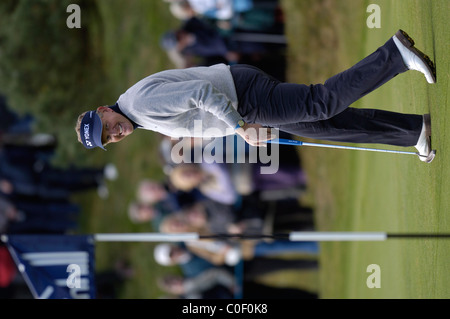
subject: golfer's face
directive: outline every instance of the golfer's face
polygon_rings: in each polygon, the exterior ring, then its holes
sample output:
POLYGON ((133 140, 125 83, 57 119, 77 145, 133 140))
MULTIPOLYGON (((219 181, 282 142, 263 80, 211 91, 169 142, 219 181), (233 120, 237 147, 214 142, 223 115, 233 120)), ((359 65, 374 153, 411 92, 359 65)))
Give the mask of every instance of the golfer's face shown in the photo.
POLYGON ((102 141, 103 145, 111 143, 115 143, 120 141, 133 132, 133 126, 131 122, 127 118, 122 115, 117 113, 110 109, 106 109, 102 114, 101 118, 103 126, 102 137, 102 141))

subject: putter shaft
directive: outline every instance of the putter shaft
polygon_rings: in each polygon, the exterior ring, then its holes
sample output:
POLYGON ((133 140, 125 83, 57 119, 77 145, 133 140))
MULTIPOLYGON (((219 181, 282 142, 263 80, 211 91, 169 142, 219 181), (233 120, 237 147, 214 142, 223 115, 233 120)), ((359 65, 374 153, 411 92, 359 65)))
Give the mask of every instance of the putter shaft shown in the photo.
POLYGON ((311 146, 327 148, 343 149, 356 150, 365 151, 380 152, 389 153, 402 154, 422 156, 417 152, 400 151, 394 150, 379 149, 359 147, 347 146, 327 144, 314 143, 304 142, 296 140, 286 139, 276 139, 268 141, 269 143, 273 143, 286 145, 307 146, 311 146))

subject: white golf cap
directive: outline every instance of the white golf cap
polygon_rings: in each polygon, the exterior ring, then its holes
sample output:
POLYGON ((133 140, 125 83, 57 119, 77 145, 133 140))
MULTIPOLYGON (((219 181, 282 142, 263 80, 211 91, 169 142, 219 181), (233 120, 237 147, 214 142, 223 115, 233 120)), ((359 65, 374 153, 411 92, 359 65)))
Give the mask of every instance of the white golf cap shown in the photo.
POLYGON ((168 266, 173 265, 173 263, 170 257, 170 254, 172 247, 170 244, 160 244, 155 247, 154 252, 154 257, 157 263, 164 266, 168 266))

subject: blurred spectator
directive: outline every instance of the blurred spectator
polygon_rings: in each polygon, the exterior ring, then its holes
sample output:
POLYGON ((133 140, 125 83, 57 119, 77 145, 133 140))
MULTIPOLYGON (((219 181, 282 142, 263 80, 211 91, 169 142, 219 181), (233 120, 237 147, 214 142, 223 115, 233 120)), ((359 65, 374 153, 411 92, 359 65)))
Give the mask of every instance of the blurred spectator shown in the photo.
MULTIPOLYGON (((237 18, 244 19, 246 18, 246 14, 252 13, 261 15, 264 13, 274 15, 273 11, 278 8, 278 0, 164 0, 170 4, 169 9, 175 17, 181 20, 186 20, 196 16, 206 18, 211 20, 228 21, 232 21, 237 18)), ((270 22, 266 20, 266 24, 258 25, 260 27, 267 27, 267 23, 270 22)), ((251 16, 246 19, 252 18, 251 16)))
POLYGON ((130 220, 134 223, 140 223, 153 222, 155 219, 160 218, 160 212, 156 210, 152 204, 142 203, 134 201, 129 204, 128 209, 128 213, 130 220))
POLYGON ((170 3, 169 8, 173 15, 181 21, 181 26, 175 30, 167 32, 161 39, 161 44, 176 68, 184 68, 203 65, 208 66, 220 63, 231 64, 237 63, 254 65, 283 82, 286 78, 286 47, 287 43, 284 33, 284 14, 278 0, 165 0, 170 3))
POLYGON ((1 195, 0 196, 0 234, 2 234, 7 233, 10 225, 16 222, 18 222, 24 219, 23 213, 17 210, 13 203, 12 203, 5 197, 1 195))
MULTIPOLYGON (((184 277, 192 277, 207 269, 217 266, 189 251, 184 244, 163 243, 156 246, 154 250, 154 257, 156 262, 163 266, 179 266, 184 277)), ((276 258, 256 257, 252 259, 244 262, 243 268, 244 272, 243 279, 248 281, 255 280, 258 276, 262 276, 274 272, 290 270, 318 269, 318 261, 314 259, 296 259, 276 258)))
POLYGON ((176 188, 185 191, 191 191, 194 189, 198 189, 205 197, 223 204, 232 205, 236 204, 239 199, 239 195, 237 193, 225 164, 216 163, 216 162, 210 164, 203 162, 199 164, 193 163, 183 163, 174 167, 170 173, 170 181, 176 188))
POLYGON ((17 199, 14 204, 21 219, 17 219, 9 224, 8 233, 43 233, 64 234, 71 230, 76 230, 78 226, 77 220, 80 209, 78 205, 72 203, 67 200, 52 201, 46 200, 44 201, 37 199, 32 200, 28 198, 26 199, 17 199))
POLYGON ((151 223, 156 232, 159 230, 159 225, 164 217, 171 213, 181 210, 181 208, 198 200, 199 195, 194 192, 188 193, 171 189, 167 184, 148 179, 144 179, 138 184, 137 191, 137 200, 130 203, 128 207, 128 213, 130 220, 134 223, 151 223))
MULTIPOLYGON (((199 15, 207 17, 212 19, 223 20, 228 20, 232 18, 235 12, 233 6, 234 0, 164 0, 170 3, 170 9, 172 13, 176 17, 182 20, 187 19, 195 15, 199 15)), ((242 1, 243 2, 252 2, 247 0, 242 1)))
POLYGON ((199 164, 193 163, 183 163, 174 167, 170 173, 170 180, 174 187, 186 192, 198 189, 205 197, 223 204, 230 205, 234 205, 239 200, 239 196, 235 189, 229 174, 225 165, 218 163, 212 163, 210 164, 203 162, 199 164))
POLYGON ((201 195, 196 192, 183 192, 174 188, 166 182, 159 182, 148 179, 144 179, 138 184, 137 195, 137 201, 141 203, 155 205, 153 206, 164 214, 178 210, 185 205, 190 204, 201 198, 201 195))
POLYGON ((167 275, 160 278, 157 282, 161 290, 181 298, 192 299, 227 299, 232 298, 235 289, 237 289, 237 285, 234 276, 227 270, 219 268, 210 268, 202 272, 195 277, 185 278, 181 276, 167 275), (218 285, 226 289, 216 289, 218 285))
POLYGON ((237 47, 232 47, 218 32, 203 21, 193 17, 184 22, 182 26, 176 30, 167 32, 163 37, 161 42, 163 47, 167 52, 174 51, 184 58, 185 65, 181 67, 188 67, 196 65, 209 65, 221 62, 236 64, 239 60, 240 54, 237 47), (196 58, 202 58, 203 62, 196 61, 196 58), (204 61, 215 61, 205 63, 204 61))
POLYGON ((182 272, 183 276, 187 278, 194 277, 199 274, 205 270, 215 267, 213 264, 189 251, 184 244, 161 243, 155 246, 154 253, 154 258, 157 263, 163 266, 174 266, 176 265, 180 267, 182 272))
POLYGON ((163 0, 168 3, 169 3, 169 10, 175 18, 176 18, 182 21, 187 20, 197 15, 197 12, 194 11, 188 0, 163 0))
POLYGON ((135 201, 132 201, 128 207, 128 215, 131 221, 132 222, 138 224, 150 223, 155 232, 159 230, 160 224, 164 217, 170 213, 169 211, 162 211, 157 209, 154 204, 143 203, 135 201))
POLYGON ((140 202, 145 203, 152 204, 166 200, 168 200, 172 203, 174 203, 174 209, 178 208, 178 205, 176 203, 176 199, 171 200, 172 194, 167 190, 163 184, 149 179, 142 179, 138 185, 137 194, 137 198, 140 202))
MULTIPOLYGON (((249 260, 255 257, 266 256, 275 256, 284 253, 298 253, 317 254, 319 250, 319 246, 317 242, 302 242, 279 240, 269 242, 254 240, 249 240, 239 243, 234 241, 216 239, 218 240, 202 240, 186 243, 187 248, 192 252, 216 265, 222 265, 235 266, 240 259, 249 260)), ((212 232, 207 218, 201 210, 194 210, 192 211, 175 213, 168 216, 163 220, 160 226, 160 231, 168 233, 174 233, 195 232, 201 235, 219 234, 230 234, 235 232, 234 225, 231 218, 227 219, 223 217, 222 223, 217 225, 221 227, 212 232)), ((243 231, 241 227, 239 231, 243 231)))
MULTIPOLYGON (((182 276, 168 275, 161 277, 157 282, 160 289, 179 298, 190 299, 232 299, 237 290, 239 289, 231 273, 223 269, 211 269, 206 271, 193 278, 183 278, 182 276)), ((243 283, 243 299, 250 299, 317 299, 317 294, 307 291, 301 289, 273 287, 250 281, 243 283)))
MULTIPOLYGON (((17 268, 7 248, 4 244, 0 243, 0 298, 2 298, 2 292, 5 292, 5 296, 7 292, 2 289, 9 288, 17 274, 17 268)), ((4 297, 9 297, 8 295, 4 297)))
POLYGON ((67 168, 59 168, 52 166, 47 157, 38 149, 28 146, 6 145, 0 151, 0 178, 4 186, 3 193, 7 187, 10 195, 17 195, 38 196, 44 198, 65 198, 74 192, 86 191, 92 188, 99 188, 104 185, 105 179, 114 180, 117 178, 117 170, 113 164, 109 164, 102 168, 82 168, 71 166, 67 168))
POLYGON ((228 233, 229 229, 233 227, 233 223, 237 220, 233 210, 228 206, 212 201, 205 200, 205 201, 195 203, 189 206, 185 207, 180 211, 172 213, 165 217, 160 226, 163 231, 168 232, 182 232, 177 230, 183 230, 187 232, 192 231, 199 232, 203 234, 224 233, 228 233))
POLYGON ((264 55, 269 53, 274 54, 274 49, 285 47, 284 35, 273 35, 283 33, 283 22, 280 14, 281 10, 277 0, 246 0, 242 1, 226 0, 167 0, 170 4, 170 9, 173 15, 182 21, 182 25, 178 29, 168 32, 162 37, 161 44, 177 67, 182 68, 198 65, 211 65, 219 63, 233 64, 238 63, 249 63, 261 61, 264 55))

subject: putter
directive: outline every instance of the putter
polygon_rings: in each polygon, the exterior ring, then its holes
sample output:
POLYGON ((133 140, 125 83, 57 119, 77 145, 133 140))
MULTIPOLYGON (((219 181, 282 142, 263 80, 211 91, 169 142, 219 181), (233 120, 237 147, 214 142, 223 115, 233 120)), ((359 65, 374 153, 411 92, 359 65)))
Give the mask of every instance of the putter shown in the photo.
MULTIPOLYGON (((315 143, 303 142, 298 140, 286 139, 275 139, 267 141, 269 143, 274 143, 286 145, 307 146, 312 146, 328 148, 342 149, 357 150, 370 151, 377 152, 390 153, 399 154, 416 155, 420 157, 426 157, 430 156, 421 155, 417 152, 412 152, 392 150, 380 149, 368 148, 360 147, 346 146, 326 144, 315 143)), ((436 150, 432 150, 431 154, 436 154, 436 150)))

